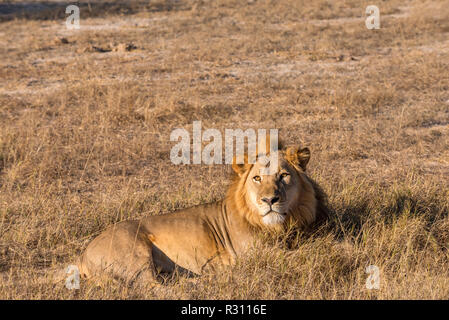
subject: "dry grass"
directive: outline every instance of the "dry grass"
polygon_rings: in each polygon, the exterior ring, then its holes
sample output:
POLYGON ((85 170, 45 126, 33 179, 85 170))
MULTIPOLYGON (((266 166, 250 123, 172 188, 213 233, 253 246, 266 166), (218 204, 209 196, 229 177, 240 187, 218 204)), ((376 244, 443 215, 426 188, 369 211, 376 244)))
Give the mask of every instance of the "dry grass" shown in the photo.
POLYGON ((0 299, 14 299, 219 298, 264 299, 449 299, 449 8, 446 1, 379 1, 381 30, 366 30, 364 20, 365 7, 372 1, 350 0, 337 2, 320 0, 182 1, 127 2, 123 5, 81 4, 81 30, 66 30, 63 19, 65 3, 52 2, 52 9, 29 12, 18 10, 19 1, 13 1, 15 11, 5 14, 5 2, 0 4, 0 274, 0 299), (191 128, 192 120, 202 120, 204 128, 280 128, 280 137, 290 144, 299 143, 312 147, 310 174, 327 192, 333 215, 328 223, 312 235, 301 235, 294 251, 280 245, 263 247, 243 258, 225 273, 205 275, 197 279, 177 278, 154 291, 139 291, 114 282, 99 288, 84 281, 79 291, 68 291, 63 283, 53 284, 46 277, 50 270, 64 267, 72 262, 92 238, 113 222, 165 212, 222 198, 230 169, 225 166, 175 166, 169 161, 170 131, 178 127, 191 128), (365 289, 365 267, 375 263, 381 270, 381 290, 365 289), (135 44, 136 50, 113 50, 118 44, 135 44))

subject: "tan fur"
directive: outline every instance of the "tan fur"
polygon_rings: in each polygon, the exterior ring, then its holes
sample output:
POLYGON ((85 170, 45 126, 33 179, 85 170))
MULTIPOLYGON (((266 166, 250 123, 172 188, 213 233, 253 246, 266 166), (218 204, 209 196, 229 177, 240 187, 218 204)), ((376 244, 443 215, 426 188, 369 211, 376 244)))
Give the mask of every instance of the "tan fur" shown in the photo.
POLYGON ((306 227, 312 224, 320 214, 319 198, 314 184, 304 172, 310 153, 308 149, 289 148, 284 151, 279 150, 279 169, 277 174, 257 177, 261 165, 245 163, 241 165, 234 164, 233 168, 236 174, 224 200, 214 203, 202 205, 164 215, 147 217, 139 221, 127 221, 119 223, 106 230, 90 243, 81 257, 79 265, 82 275, 88 278, 99 278, 107 275, 143 284, 154 283, 158 272, 171 273, 176 269, 188 273, 200 274, 207 268, 215 268, 233 263, 235 259, 252 245, 258 232, 265 230, 281 231, 286 224, 293 223, 298 227, 306 227), (279 200, 271 205, 265 202, 268 196, 279 200))

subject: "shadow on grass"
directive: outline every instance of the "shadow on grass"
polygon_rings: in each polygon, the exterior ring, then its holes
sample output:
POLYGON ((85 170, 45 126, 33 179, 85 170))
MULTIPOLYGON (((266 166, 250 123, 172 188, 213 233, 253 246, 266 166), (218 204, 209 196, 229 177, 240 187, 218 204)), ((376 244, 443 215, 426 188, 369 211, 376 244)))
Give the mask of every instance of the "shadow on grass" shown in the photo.
POLYGON ((357 200, 357 202, 344 208, 333 208, 329 210, 329 218, 324 226, 319 231, 319 233, 333 233, 339 241, 348 237, 357 239, 366 223, 380 222, 386 225, 392 225, 394 221, 403 216, 414 218, 419 218, 425 220, 426 229, 430 231, 433 225, 437 222, 449 217, 449 206, 442 198, 434 197, 426 198, 404 191, 392 192, 388 198, 385 198, 384 203, 376 203, 376 199, 371 198, 367 196, 357 200))
POLYGON ((445 224, 449 215, 449 202, 442 189, 436 188, 423 194, 417 188, 413 189, 404 188, 384 190, 378 186, 369 187, 360 194, 351 196, 350 202, 334 200, 328 203, 326 193, 321 195, 327 216, 307 230, 298 231, 294 230, 290 231, 280 241, 286 244, 285 248, 294 250, 305 241, 320 238, 331 237, 339 242, 348 240, 355 242, 362 241, 363 230, 379 223, 389 227, 402 218, 411 219, 417 218, 423 221, 425 230, 435 235, 442 247, 447 247, 447 236, 443 235, 439 236, 438 233, 445 224))
POLYGON ((81 19, 85 18, 112 15, 129 15, 141 12, 181 11, 191 9, 185 1, 176 0, 154 1, 130 1, 103 1, 77 2, 48 2, 44 1, 40 2, 0 3, 0 22, 10 21, 15 19, 36 20, 52 20, 63 19, 69 16, 65 11, 67 6, 72 5, 79 6, 81 19))

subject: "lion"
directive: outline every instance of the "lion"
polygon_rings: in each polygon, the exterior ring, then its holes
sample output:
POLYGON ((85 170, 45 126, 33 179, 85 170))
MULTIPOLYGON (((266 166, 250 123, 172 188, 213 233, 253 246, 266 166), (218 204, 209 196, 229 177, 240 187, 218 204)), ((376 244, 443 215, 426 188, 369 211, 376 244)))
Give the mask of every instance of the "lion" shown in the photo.
POLYGON ((269 175, 260 174, 265 166, 259 161, 250 165, 247 160, 242 164, 237 164, 235 160, 232 166, 234 177, 224 199, 218 202, 200 205, 166 214, 146 217, 140 220, 119 222, 106 230, 90 242, 78 262, 80 273, 83 278, 93 278, 104 276, 122 279, 130 283, 150 284, 158 282, 157 277, 160 273, 172 274, 176 270, 190 274, 199 275, 209 268, 214 269, 233 264, 237 258, 250 248, 259 233, 265 230, 277 233, 281 232, 288 225, 293 225, 299 229, 308 227, 326 215, 322 202, 323 198, 316 185, 305 173, 310 157, 309 148, 290 147, 274 151, 278 157, 278 167, 269 175))

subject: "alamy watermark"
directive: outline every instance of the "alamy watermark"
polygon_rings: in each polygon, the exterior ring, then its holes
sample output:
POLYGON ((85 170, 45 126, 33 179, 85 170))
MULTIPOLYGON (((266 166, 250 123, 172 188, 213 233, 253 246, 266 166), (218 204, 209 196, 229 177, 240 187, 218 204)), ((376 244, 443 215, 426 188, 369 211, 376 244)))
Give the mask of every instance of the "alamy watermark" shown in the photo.
MULTIPOLYGON (((374 29, 380 29, 380 12, 379 8, 375 5, 370 5, 366 7, 365 12, 368 16, 365 21, 366 28, 371 30, 374 29)), ((69 29, 80 29, 80 10, 78 6, 73 4, 66 7, 66 14, 70 15, 66 18, 66 27, 69 29)))
POLYGON ((71 14, 67 17, 66 22, 66 27, 69 29, 80 29, 80 10, 78 6, 74 5, 68 5, 66 9, 66 14, 71 14))
MULTIPOLYGON (((257 162, 262 164, 261 174, 270 175, 278 170, 278 147, 278 129, 257 129, 257 134, 254 129, 225 129, 223 138, 220 130, 211 128, 202 131, 201 121, 193 121, 192 132, 192 144, 190 134, 186 129, 178 128, 172 131, 170 135, 170 141, 178 141, 170 150, 170 159, 173 164, 223 164, 223 144, 224 146, 224 164, 242 164, 246 163, 253 164, 257 162), (247 141, 247 152, 245 152, 245 141, 247 141), (203 149, 203 142, 208 143, 203 149)), ((368 5, 365 10, 366 16, 365 25, 368 30, 380 29, 380 9, 374 5, 368 5)), ((69 265, 66 270, 67 276, 65 283, 66 288, 70 290, 80 289, 80 272, 77 266, 69 265)), ((378 266, 370 265, 365 270, 368 275, 365 285, 368 290, 380 289, 380 272, 378 266)), ((65 12, 70 15, 66 18, 66 27, 71 30, 80 28, 80 8, 76 5, 68 5, 65 12)))
POLYGON ((69 265, 66 270, 66 273, 70 275, 66 278, 66 280, 65 285, 67 289, 72 290, 76 290, 80 289, 80 273, 79 268, 75 265, 69 265))
POLYGON ((367 15, 369 15, 365 21, 366 28, 371 30, 374 29, 380 29, 380 12, 378 7, 374 5, 370 5, 368 6, 367 6, 365 11, 367 15))
POLYGON ((366 288, 370 290, 375 289, 377 290, 380 289, 380 273, 379 268, 375 265, 368 265, 365 271, 369 275, 366 280, 366 288))
POLYGON ((246 163, 253 164, 257 161, 263 165, 263 174, 269 175, 277 171, 278 165, 278 156, 276 152, 278 148, 278 129, 270 129, 268 134, 267 129, 258 129, 257 132, 253 129, 248 129, 244 131, 241 129, 225 129, 225 133, 224 144, 221 132, 217 129, 210 129, 202 130, 201 121, 193 121, 192 137, 193 141, 192 146, 192 157, 191 154, 191 135, 186 129, 178 128, 172 131, 170 135, 170 141, 178 141, 178 143, 171 148, 170 157, 171 162, 175 164, 223 164, 223 143, 225 152, 224 161, 225 164, 242 164, 246 163), (203 141, 208 143, 203 149, 202 145, 203 141), (245 139, 247 142, 247 152, 245 152, 245 139))

